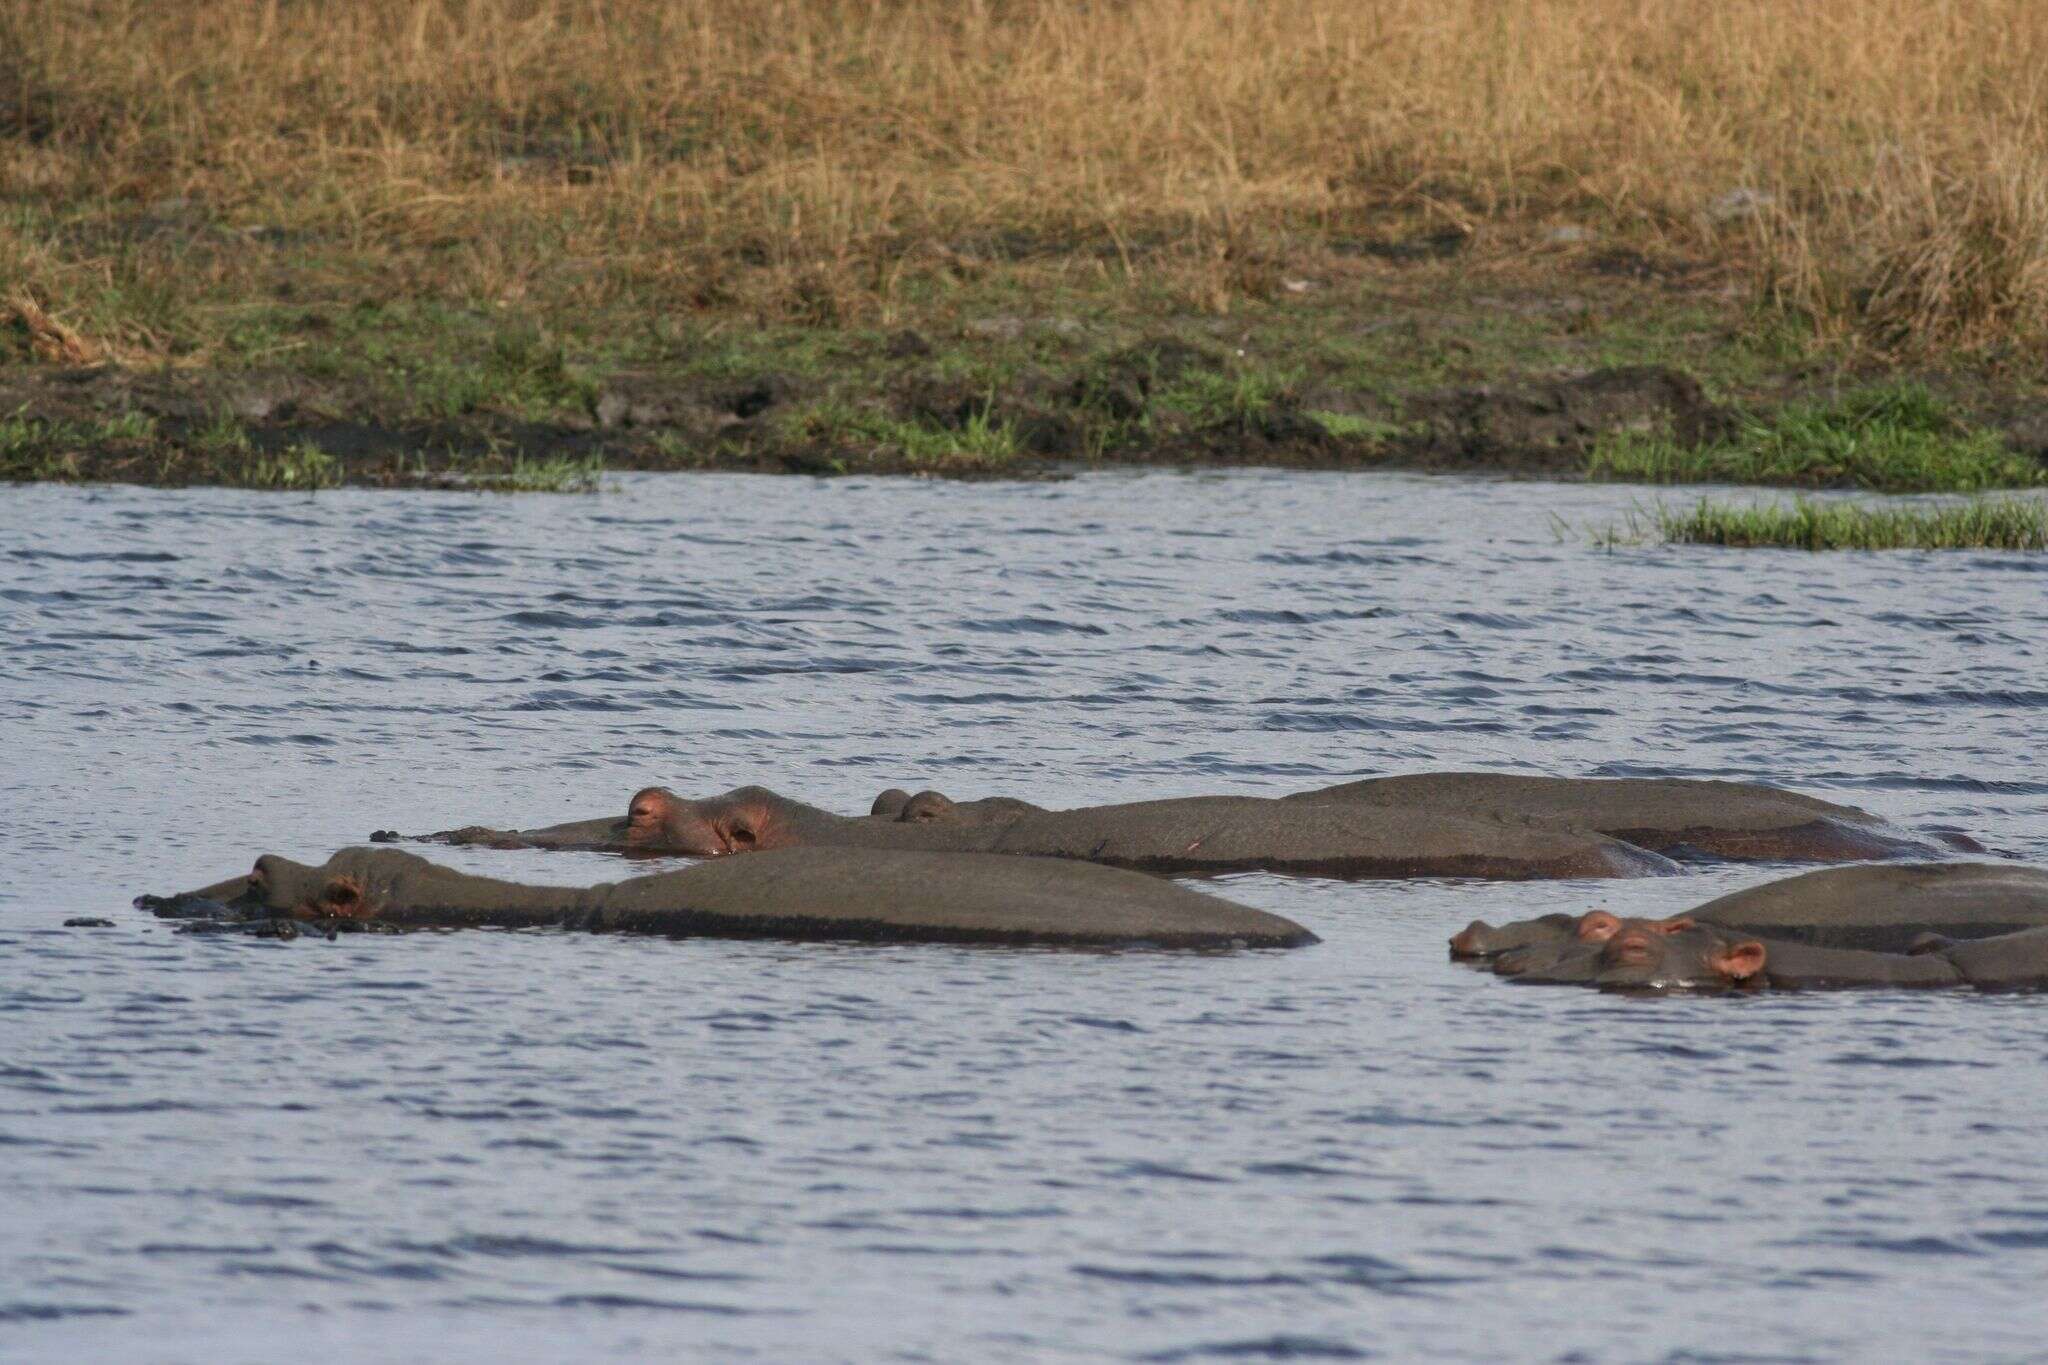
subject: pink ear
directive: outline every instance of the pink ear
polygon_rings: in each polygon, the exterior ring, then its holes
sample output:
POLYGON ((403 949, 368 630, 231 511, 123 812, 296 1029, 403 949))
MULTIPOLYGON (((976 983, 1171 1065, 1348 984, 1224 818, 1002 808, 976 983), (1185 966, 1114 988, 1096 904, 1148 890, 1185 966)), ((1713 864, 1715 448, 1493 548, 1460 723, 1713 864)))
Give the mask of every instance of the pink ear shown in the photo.
POLYGON ((1693 929, 1696 925, 1695 921, 1688 916, 1680 915, 1661 921, 1656 922, 1655 927, 1658 932, 1666 934, 1671 934, 1693 929))
POLYGON ((1584 942, 1605 942, 1615 934, 1621 926, 1619 918, 1605 911, 1596 910, 1587 913, 1579 919, 1575 931, 1577 937, 1584 942))
POLYGON ((1719 974, 1734 980, 1745 980, 1760 973, 1766 964, 1767 952, 1763 944, 1755 940, 1746 940, 1725 946, 1711 963, 1719 974))

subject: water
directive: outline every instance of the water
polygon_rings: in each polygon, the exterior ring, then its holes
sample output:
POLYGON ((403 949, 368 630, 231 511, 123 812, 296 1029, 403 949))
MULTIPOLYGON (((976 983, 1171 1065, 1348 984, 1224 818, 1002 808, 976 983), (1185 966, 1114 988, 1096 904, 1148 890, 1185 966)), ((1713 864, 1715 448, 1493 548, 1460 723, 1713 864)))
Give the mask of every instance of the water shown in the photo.
MULTIPOLYGON (((1949 823, 2048 864, 2048 558, 1590 549, 1583 535, 1639 498, 1626 490, 1377 476, 1117 474, 1035 485, 647 476, 594 499, 6 488, 0 512, 0 1357, 234 1361, 283 1358, 1132 1359, 1985 1359, 2037 1354, 2048 1322, 2048 998, 1888 993, 1649 1001, 1515 987, 1447 963, 1443 939, 1465 921, 1595 905, 1663 914, 1776 872, 1741 868, 1646 882, 1520 886, 1225 879, 1223 892, 1315 927, 1319 948, 1216 956, 806 946, 475 933, 281 944, 186 937, 126 907, 129 897, 229 876, 266 849, 313 861, 375 828, 537 823, 612 811, 648 780, 703 794, 753 780, 850 812, 887 784, 1071 803, 1203 792, 1288 792, 1368 772, 1461 768, 1775 778, 1912 823, 1949 823), (110 915, 114 929, 62 929, 71 914, 110 915)), ((450 861, 528 879, 598 881, 622 870, 604 857, 455 851, 450 861)))

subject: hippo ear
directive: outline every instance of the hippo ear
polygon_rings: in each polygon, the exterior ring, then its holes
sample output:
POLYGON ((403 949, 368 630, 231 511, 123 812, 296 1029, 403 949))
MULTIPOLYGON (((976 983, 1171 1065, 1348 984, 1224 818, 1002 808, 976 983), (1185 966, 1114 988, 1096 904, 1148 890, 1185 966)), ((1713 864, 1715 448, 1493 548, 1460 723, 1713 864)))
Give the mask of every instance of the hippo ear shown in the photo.
POLYGON ((1658 933, 1673 934, 1696 928, 1696 923, 1690 916, 1681 915, 1655 922, 1652 926, 1658 933))
POLYGON ((875 798, 869 814, 873 816, 894 818, 900 815, 907 804, 912 798, 908 792, 899 788, 891 788, 883 791, 875 798))
POLYGON ((909 798, 898 815, 901 822, 925 823, 951 819, 955 811, 955 803, 939 792, 927 789, 909 798))
POLYGON ((1591 943, 1605 943, 1621 928, 1620 918, 1603 910, 1595 910, 1582 915, 1575 926, 1575 932, 1580 941, 1591 943))
POLYGON ((1762 972, 1766 964, 1767 950, 1762 942, 1752 939, 1725 944, 1717 950, 1709 963, 1718 974, 1736 981, 1746 980, 1762 972))

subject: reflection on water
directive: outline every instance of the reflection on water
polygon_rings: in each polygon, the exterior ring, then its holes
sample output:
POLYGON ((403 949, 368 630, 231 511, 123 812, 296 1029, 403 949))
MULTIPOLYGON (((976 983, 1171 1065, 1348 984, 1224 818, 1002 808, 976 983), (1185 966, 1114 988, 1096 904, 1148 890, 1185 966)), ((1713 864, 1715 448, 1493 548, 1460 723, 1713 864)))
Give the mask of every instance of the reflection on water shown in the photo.
MULTIPOLYGON (((1369 772, 1478 767, 1572 773, 1768 776, 1911 823, 1951 823, 2047 864, 2048 562, 2038 557, 1598 551, 1552 525, 1605 522, 1639 493, 1364 475, 1108 475, 1034 486, 647 476, 597 499, 10 488, 0 495, 0 1209, 0 1353, 137 1359, 694 1353, 718 1359, 1130 1359, 2010 1357, 2039 1350, 2048 1259, 2048 1005, 2038 998, 1887 994, 1648 1002, 1518 988, 1447 964, 1442 940, 1463 922, 1593 905, 1661 914, 1770 874, 1716 869, 1676 881, 1541 886, 1225 881, 1226 894, 1303 920, 1326 939, 1310 951, 1195 957, 657 942, 481 933, 282 944, 183 938, 125 908, 128 896, 220 878, 265 849, 313 859, 376 828, 541 822, 613 811, 649 780, 700 793, 754 780, 850 812, 890 784, 1062 804, 1201 792, 1284 792, 1369 772), (114 930, 62 930, 76 913, 111 914, 114 930)), ((465 867, 567 882, 619 875, 605 857, 446 851, 465 867)))

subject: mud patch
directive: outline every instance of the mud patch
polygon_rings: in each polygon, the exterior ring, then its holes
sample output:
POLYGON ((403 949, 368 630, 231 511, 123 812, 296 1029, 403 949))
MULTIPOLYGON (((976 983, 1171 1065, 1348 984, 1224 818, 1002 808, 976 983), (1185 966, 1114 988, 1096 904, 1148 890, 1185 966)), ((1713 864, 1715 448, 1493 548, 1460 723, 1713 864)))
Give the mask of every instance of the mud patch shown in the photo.
POLYGON ((1679 371, 1653 365, 1599 369, 1579 376, 1513 386, 1474 387, 1421 395, 1405 407, 1421 428, 1402 440, 1410 452, 1432 463, 1503 466, 1558 472, 1576 468, 1596 441, 1609 433, 1628 432, 1663 435, 1690 447, 1715 439, 1733 429, 1733 413, 1710 402, 1697 380, 1679 371))

